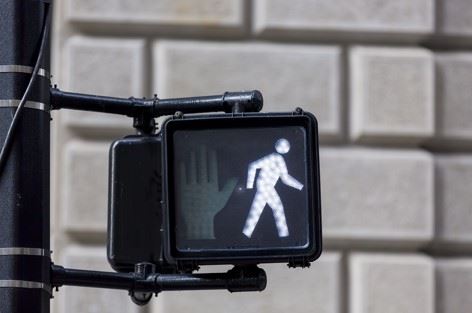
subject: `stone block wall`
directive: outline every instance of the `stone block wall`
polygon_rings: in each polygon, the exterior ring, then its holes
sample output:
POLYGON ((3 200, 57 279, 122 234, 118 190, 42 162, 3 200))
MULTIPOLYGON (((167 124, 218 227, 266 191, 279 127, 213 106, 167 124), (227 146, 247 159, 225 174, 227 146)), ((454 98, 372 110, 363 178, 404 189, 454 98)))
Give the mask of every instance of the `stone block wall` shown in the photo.
MULTIPOLYGON (((267 265, 268 289, 261 293, 233 294, 221 291, 177 292, 164 293, 141 309, 133 305, 125 292, 78 288, 61 288, 53 301, 55 312, 138 312, 153 313, 228 312, 405 313, 470 313, 472 278, 472 2, 468 0, 163 0, 55 0, 53 55, 53 80, 63 90, 123 97, 149 97, 156 93, 162 98, 220 93, 231 90, 260 89, 265 96, 265 111, 290 111, 299 105, 318 117, 321 142, 321 179, 325 252, 310 269, 289 269, 282 265, 267 265)), ((111 270, 106 260, 106 233, 108 148, 113 140, 134 132, 129 118, 92 113, 63 111, 53 113, 53 176, 52 185, 54 262, 76 267, 111 270)))

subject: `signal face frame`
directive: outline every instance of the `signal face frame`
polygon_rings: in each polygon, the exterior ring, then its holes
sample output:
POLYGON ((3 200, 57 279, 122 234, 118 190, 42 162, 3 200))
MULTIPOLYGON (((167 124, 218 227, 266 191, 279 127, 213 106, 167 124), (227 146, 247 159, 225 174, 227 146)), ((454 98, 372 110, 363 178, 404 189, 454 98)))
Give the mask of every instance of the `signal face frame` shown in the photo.
MULTIPOLYGON (((178 119, 167 119, 162 126, 163 162, 163 200, 165 236, 165 260, 171 264, 180 265, 184 268, 198 265, 229 264, 286 263, 295 266, 306 266, 320 256, 322 248, 320 185, 318 145, 318 134, 316 117, 309 113, 247 113, 235 115, 227 114, 188 116, 178 119), (178 147, 182 147, 182 143, 177 142, 182 134, 188 134, 187 138, 192 137, 192 131, 208 131, 213 132, 233 130, 250 131, 255 129, 259 132, 287 129, 301 130, 304 145, 301 150, 305 161, 304 195, 306 195, 306 221, 302 218, 306 230, 304 234, 306 242, 302 244, 285 244, 265 247, 259 243, 259 245, 238 247, 227 244, 231 248, 226 248, 224 243, 217 247, 196 244, 193 248, 191 240, 189 245, 183 247, 178 232, 183 230, 176 225, 182 225, 182 218, 176 213, 180 208, 181 199, 177 200, 177 190, 183 182, 179 178, 177 159, 179 155, 178 147)), ((276 152, 285 153, 287 149, 283 142, 276 152)), ((294 183, 288 184, 296 189, 303 188, 294 183)), ((270 210, 269 204, 263 210, 270 210)), ((254 138, 245 138, 250 142, 254 138)))

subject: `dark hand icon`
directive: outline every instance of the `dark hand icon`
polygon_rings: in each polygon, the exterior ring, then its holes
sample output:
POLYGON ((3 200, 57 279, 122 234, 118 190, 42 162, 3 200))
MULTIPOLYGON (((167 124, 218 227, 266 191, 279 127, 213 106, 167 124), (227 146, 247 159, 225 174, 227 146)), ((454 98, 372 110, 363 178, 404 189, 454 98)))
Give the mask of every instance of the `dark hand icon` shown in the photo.
POLYGON ((214 216, 225 206, 237 183, 237 178, 230 178, 225 184, 223 188, 219 191, 218 172, 218 164, 215 150, 207 150, 204 145, 198 150, 198 159, 194 150, 190 152, 190 162, 187 167, 183 161, 179 165, 180 183, 178 187, 178 196, 180 203, 181 213, 186 226, 186 232, 185 234, 187 239, 214 239, 214 216))

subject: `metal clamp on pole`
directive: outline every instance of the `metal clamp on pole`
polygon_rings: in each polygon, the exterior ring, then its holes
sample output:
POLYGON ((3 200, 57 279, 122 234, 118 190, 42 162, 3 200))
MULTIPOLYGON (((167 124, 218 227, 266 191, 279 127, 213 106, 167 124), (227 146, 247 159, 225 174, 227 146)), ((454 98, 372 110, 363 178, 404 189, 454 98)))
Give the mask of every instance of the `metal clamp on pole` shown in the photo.
POLYGON ((102 288, 119 289, 128 290, 132 299, 136 304, 141 305, 148 303, 153 294, 157 294, 163 291, 193 290, 225 289, 231 292, 256 291, 264 291, 267 282, 265 271, 255 265, 251 266, 237 266, 225 273, 191 274, 165 274, 155 273, 155 268, 153 264, 147 263, 138 263, 135 268, 135 272, 129 273, 120 273, 82 270, 65 268, 61 266, 52 265, 51 270, 51 278, 52 286, 57 289, 63 285, 102 288))

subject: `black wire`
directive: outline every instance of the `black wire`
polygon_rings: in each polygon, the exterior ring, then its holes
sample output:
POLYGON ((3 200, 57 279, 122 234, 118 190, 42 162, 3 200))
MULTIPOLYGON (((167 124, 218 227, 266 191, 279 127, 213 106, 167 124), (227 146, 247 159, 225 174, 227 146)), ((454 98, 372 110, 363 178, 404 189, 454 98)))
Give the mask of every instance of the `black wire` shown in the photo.
POLYGON ((13 137, 16 127, 33 85, 37 77, 41 63, 42 58, 46 44, 51 22, 50 4, 45 4, 46 13, 46 17, 43 25, 41 42, 36 61, 34 68, 32 72, 30 80, 15 113, 9 128, 6 135, 2 149, 0 153, 0 178, 3 173, 3 168, 7 160, 8 154, 13 141, 13 137))

